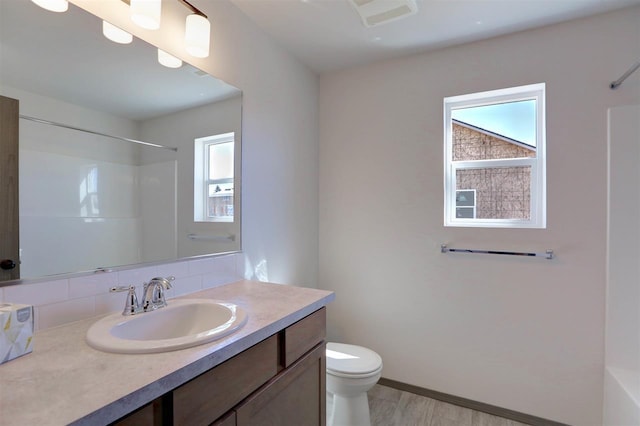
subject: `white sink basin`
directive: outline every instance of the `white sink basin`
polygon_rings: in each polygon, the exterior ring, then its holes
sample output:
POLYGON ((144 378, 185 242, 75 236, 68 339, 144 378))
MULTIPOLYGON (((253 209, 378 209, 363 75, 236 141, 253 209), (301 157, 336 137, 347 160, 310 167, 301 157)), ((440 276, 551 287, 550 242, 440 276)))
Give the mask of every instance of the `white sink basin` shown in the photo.
POLYGON ((90 327, 86 336, 87 343, 96 349, 108 352, 123 353, 149 353, 170 351, 200 345, 227 336, 242 327, 247 321, 247 313, 240 307, 232 303, 207 299, 170 299, 167 306, 158 310, 125 317, 120 313, 110 315, 99 320, 90 327))

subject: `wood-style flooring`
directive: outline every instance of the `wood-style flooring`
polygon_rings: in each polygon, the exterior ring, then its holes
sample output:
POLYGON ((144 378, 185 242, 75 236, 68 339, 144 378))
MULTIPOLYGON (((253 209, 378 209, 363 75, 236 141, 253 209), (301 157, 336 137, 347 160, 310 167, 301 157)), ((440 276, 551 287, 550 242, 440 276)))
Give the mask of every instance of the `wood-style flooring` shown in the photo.
MULTIPOLYGON (((411 393, 380 385, 375 385, 368 393, 371 422, 371 426, 527 426, 522 423, 447 403, 411 393)), ((327 394, 327 421, 328 419, 332 400, 331 396, 327 394)))

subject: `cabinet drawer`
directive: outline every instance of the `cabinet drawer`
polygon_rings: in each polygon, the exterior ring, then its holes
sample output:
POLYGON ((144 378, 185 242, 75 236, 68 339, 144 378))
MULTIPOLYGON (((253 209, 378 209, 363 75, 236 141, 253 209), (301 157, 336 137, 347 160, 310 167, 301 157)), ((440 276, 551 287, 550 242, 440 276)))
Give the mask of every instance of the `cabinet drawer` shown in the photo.
POLYGON ((194 426, 210 424, 247 396, 276 375, 278 366, 277 336, 275 335, 250 348, 218 366, 187 383, 173 392, 173 404, 174 424, 194 426))
POLYGON ((316 426, 325 425, 326 407, 325 383, 326 369, 325 346, 323 342, 265 385, 236 408, 236 426, 277 425, 316 426))
POLYGON ((236 419, 236 415, 235 411, 231 411, 231 412, 214 422, 211 426, 236 426, 237 424, 236 419))
POLYGON ((325 339, 326 333, 326 308, 323 307, 317 311, 292 325, 286 328, 284 332, 284 358, 283 363, 285 368, 288 367, 303 355, 325 339))
POLYGON ((163 396, 146 405, 132 413, 111 424, 111 426, 158 426, 162 425, 164 420, 163 415, 164 412, 163 407, 164 407, 163 396))

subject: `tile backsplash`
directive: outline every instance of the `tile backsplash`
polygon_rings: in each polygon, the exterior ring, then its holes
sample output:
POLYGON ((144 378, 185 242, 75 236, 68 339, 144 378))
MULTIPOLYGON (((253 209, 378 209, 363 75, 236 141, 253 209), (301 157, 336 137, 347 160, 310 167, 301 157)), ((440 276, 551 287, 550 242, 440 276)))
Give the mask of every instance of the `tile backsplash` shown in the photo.
POLYGON ((40 330, 99 315, 122 310, 127 296, 123 293, 108 293, 111 286, 136 286, 140 298, 143 283, 156 276, 175 276, 173 287, 166 293, 168 298, 180 296, 229 283, 243 279, 243 253, 230 254, 157 265, 106 273, 3 287, 0 287, 0 302, 28 304, 35 305, 35 329, 40 330))

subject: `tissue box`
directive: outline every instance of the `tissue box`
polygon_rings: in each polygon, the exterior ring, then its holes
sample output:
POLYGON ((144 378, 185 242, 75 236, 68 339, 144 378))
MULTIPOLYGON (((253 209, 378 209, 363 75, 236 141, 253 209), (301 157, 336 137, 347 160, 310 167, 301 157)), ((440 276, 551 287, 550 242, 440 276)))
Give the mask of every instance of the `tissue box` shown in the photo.
POLYGON ((34 328, 33 306, 29 305, 11 304, 4 304, 0 303, 0 364, 7 362, 13 359, 26 354, 32 352, 32 343, 34 328))

